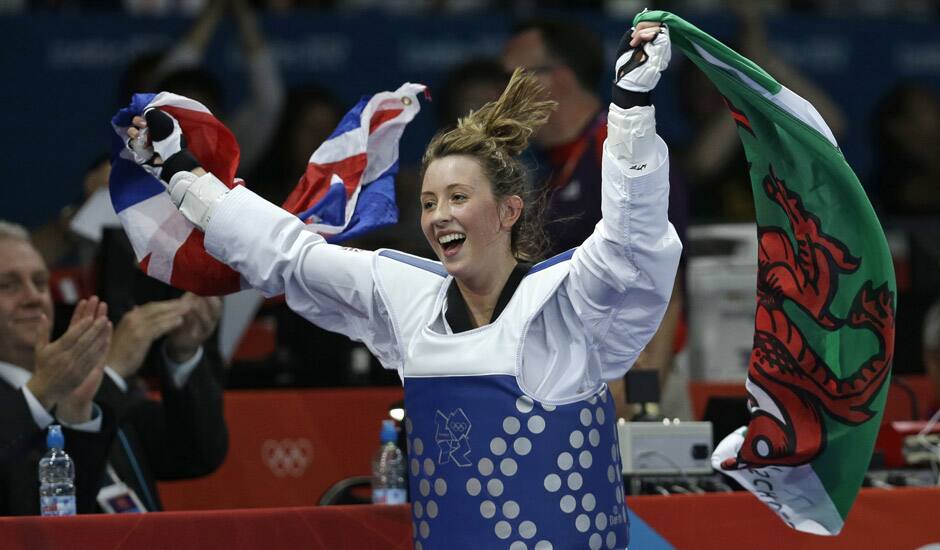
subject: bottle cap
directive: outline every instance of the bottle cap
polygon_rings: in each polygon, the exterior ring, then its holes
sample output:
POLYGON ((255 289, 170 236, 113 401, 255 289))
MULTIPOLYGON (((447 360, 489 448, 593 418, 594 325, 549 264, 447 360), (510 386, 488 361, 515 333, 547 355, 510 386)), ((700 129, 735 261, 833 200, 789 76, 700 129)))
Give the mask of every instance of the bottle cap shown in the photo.
POLYGON ((381 443, 396 442, 398 437, 397 430, 395 426, 394 420, 383 420, 380 435, 380 439, 381 443))
POLYGON ((53 424, 49 426, 46 440, 47 448, 51 449, 53 448, 60 449, 64 449, 64 436, 60 425, 56 424, 53 424))

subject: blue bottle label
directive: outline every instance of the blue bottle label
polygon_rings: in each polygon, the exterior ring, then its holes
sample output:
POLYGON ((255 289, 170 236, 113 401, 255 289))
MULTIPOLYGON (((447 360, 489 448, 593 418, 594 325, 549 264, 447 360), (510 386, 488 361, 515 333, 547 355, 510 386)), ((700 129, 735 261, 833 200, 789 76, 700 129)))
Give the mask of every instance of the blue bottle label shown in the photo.
POLYGON ((373 490, 373 496, 372 500, 374 504, 403 504, 407 502, 407 494, 405 489, 396 489, 386 488, 384 489, 377 489, 373 490))
POLYGON ((76 502, 74 496, 40 496, 41 511, 41 515, 46 516, 67 516, 76 514, 76 502))

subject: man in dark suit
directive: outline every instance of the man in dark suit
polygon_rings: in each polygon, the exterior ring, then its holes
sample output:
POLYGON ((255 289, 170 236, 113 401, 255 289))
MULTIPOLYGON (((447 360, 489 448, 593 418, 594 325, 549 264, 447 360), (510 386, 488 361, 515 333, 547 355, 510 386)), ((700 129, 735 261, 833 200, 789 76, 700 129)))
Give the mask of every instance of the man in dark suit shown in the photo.
POLYGON ((106 316, 106 307, 95 298, 80 302, 65 333, 54 342, 49 341, 53 311, 48 285, 48 272, 42 259, 30 243, 24 228, 0 221, 0 414, 4 420, 0 424, 0 514, 37 514, 39 509, 37 464, 45 449, 45 429, 56 420, 63 425, 66 451, 75 459, 77 507, 80 512, 94 512, 97 488, 105 469, 107 453, 114 435, 115 418, 92 401, 103 375, 104 362, 110 343, 112 328, 106 316))
POLYGON ((149 511, 162 510, 162 505, 153 481, 192 478, 209 474, 221 465, 227 452, 227 431, 223 414, 222 389, 214 373, 221 372, 221 359, 214 341, 209 339, 217 326, 220 313, 220 301, 216 298, 204 298, 185 293, 181 298, 150 302, 132 309, 117 323, 107 361, 106 374, 95 399, 115 412, 118 424, 116 438, 109 454, 109 462, 119 480, 130 488, 149 511), (139 383, 138 371, 144 369, 157 376, 162 393, 160 401, 149 399, 139 383))
POLYGON ((22 227, 0 221, 0 412, 5 420, 0 423, 0 514, 36 514, 39 510, 37 465, 45 450, 44 431, 55 419, 65 427, 65 449, 75 461, 77 506, 79 513, 98 511, 97 497, 108 493, 114 502, 135 500, 146 510, 162 509, 153 480, 192 477, 209 473, 222 463, 227 449, 227 433, 222 412, 222 391, 211 371, 219 362, 218 353, 202 347, 217 325, 220 308, 218 300, 186 295, 178 299, 145 304, 126 313, 112 330, 105 305, 96 298, 80 302, 65 335, 51 343, 48 338, 53 314, 46 268, 22 227), (137 370, 148 361, 155 364, 162 380, 162 401, 149 400, 133 381, 137 370))

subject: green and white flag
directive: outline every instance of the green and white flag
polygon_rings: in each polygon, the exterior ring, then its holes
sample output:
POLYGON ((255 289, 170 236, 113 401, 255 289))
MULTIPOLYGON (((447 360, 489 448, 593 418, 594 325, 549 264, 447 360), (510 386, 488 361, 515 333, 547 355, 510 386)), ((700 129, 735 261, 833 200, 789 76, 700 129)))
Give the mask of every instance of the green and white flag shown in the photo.
POLYGON ((838 535, 857 495, 872 454, 886 398, 894 345, 896 285, 891 258, 881 226, 855 174, 846 162, 829 128, 812 105, 773 79, 771 75, 699 29, 671 13, 656 11, 640 13, 633 22, 660 21, 668 25, 672 43, 703 71, 723 95, 745 149, 756 210, 759 245, 755 334, 746 383, 751 410, 750 423, 721 441, 711 458, 715 468, 735 479, 775 511, 790 526, 809 533, 838 535))

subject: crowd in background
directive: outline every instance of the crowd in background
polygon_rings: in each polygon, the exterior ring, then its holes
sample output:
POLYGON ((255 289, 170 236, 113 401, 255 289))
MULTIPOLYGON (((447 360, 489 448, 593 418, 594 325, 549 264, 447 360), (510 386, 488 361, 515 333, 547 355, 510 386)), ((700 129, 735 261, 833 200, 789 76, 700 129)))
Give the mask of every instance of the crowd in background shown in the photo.
MULTIPOLYGON (((349 12, 376 11, 404 14, 473 14, 499 12, 530 13, 539 9, 568 9, 593 10, 615 15, 632 14, 646 7, 671 10, 687 13, 723 9, 724 0, 676 0, 656 2, 644 2, 640 0, 252 0, 252 6, 266 11, 287 12, 297 9, 314 10, 332 10, 349 12)), ((64 10, 121 10, 137 15, 197 14, 212 0, 4 0, 0 5, 0 10, 10 12, 64 10)), ((856 15, 877 16, 905 14, 913 16, 935 15, 939 12, 936 3, 929 0, 757 0, 763 7, 773 12, 795 12, 819 14, 843 13, 849 11, 856 15)))
MULTIPOLYGON (((257 19, 257 11, 286 12, 298 8, 362 13, 376 11, 409 14, 469 14, 507 12, 528 17, 542 8, 592 10, 621 15, 635 12, 644 6, 632 0, 555 1, 421 0, 3 0, 0 13, 113 10, 146 15, 194 15, 194 22, 171 49, 141 53, 123 72, 118 98, 137 90, 168 90, 202 101, 232 129, 242 147, 240 172, 255 191, 275 203, 282 203, 304 169, 311 152, 331 133, 347 107, 327 81, 287 88, 257 19), (237 105, 222 106, 227 82, 215 80, 200 65, 218 28, 232 23, 242 45, 239 56, 248 93, 237 105)), ((599 175, 599 152, 606 130, 603 101, 594 85, 607 64, 601 42, 586 30, 545 19, 520 18, 497 57, 471 57, 452 67, 436 91, 431 110, 441 128, 500 94, 512 66, 524 66, 539 74, 560 106, 530 155, 537 177, 531 184, 547 190, 554 253, 575 245, 594 228, 599 201, 590 177, 599 175)), ((940 154, 940 89, 912 80, 891 87, 870 115, 872 171, 859 175, 890 234, 899 272, 898 372, 921 372, 936 352, 935 336, 921 351, 921 328, 930 304, 940 296, 940 154)), ((680 232, 700 221, 753 222, 754 214, 744 156, 735 125, 717 92, 688 61, 675 63, 678 106, 691 131, 686 139, 670 143, 673 161, 670 217, 680 232)), ((226 368, 210 363, 216 383, 230 387, 398 384, 396 373, 383 371, 362 346, 308 324, 277 299, 266 302, 255 321, 274 335, 274 345, 261 355, 242 356, 226 368)), ((53 292, 60 308, 58 333, 65 332, 75 299, 95 293, 109 299, 116 334, 129 338, 131 321, 147 312, 147 304, 181 299, 169 289, 153 289, 154 283, 113 282, 121 278, 142 279, 133 270, 133 256, 119 234, 110 233, 96 243, 72 233, 68 226, 75 211, 108 184, 109 161, 104 157, 92 160, 82 182, 81 198, 55 219, 33 229, 33 242, 51 270, 78 270, 80 283, 72 296, 53 292), (123 262, 125 272, 103 262, 123 262), (105 285, 131 289, 125 293, 105 285)), ((833 14, 851 10, 854 16, 938 17, 938 4, 927 0, 886 1, 874 0, 771 1, 758 3, 685 0, 655 3, 652 7, 688 12, 726 10, 734 15, 737 27, 734 47, 816 106, 838 139, 847 126, 838 97, 832 97, 799 71, 776 56, 766 36, 765 16, 776 13, 833 14)), ((418 226, 419 168, 403 164, 397 186, 401 222, 395 226, 349 244, 364 248, 389 247, 431 257, 418 226)), ((656 370, 665 385, 687 333, 683 281, 681 272, 662 329, 639 361, 639 368, 656 370)), ((160 349, 173 328, 137 336, 140 350, 160 349)), ((124 374, 136 382, 139 368, 152 381, 165 376, 160 369, 147 371, 143 355, 124 374)), ((206 322, 214 330, 218 315, 212 314, 206 322)), ((215 346, 205 334, 198 345, 215 346)))
MULTIPOLYGON (((216 331, 220 315, 220 302, 174 291, 141 275, 123 232, 110 228, 92 240, 73 231, 74 215, 107 190, 110 162, 103 152, 81 175, 70 176, 82 187, 60 216, 31 228, 31 246, 15 225, 0 225, 0 263, 26 265, 21 271, 1 274, 0 297, 26 291, 31 323, 39 325, 42 312, 54 326, 52 342, 63 342, 83 318, 108 317, 112 333, 104 355, 108 366, 89 393, 78 378, 52 392, 42 384, 57 376, 48 341, 34 355, 10 352, 28 340, 13 317, 0 320, 0 359, 10 364, 15 358, 27 372, 3 377, 13 390, 2 395, 5 415, 19 413, 18 432, 0 436, 0 463, 22 446, 40 448, 32 421, 41 426, 52 421, 18 398, 17 384, 28 386, 59 415, 73 439, 84 443, 79 484, 98 484, 96 467, 132 486, 148 509, 161 509, 154 480, 204 475, 219 466, 225 455, 226 433, 221 410, 221 387, 398 385, 396 372, 383 370, 362 345, 310 325, 277 299, 266 300, 249 329, 249 339, 267 335, 266 344, 238 353, 228 365, 220 359, 216 331), (103 404, 104 410, 70 417, 74 391, 103 404), (108 303, 108 310, 90 312, 88 298, 95 295, 108 303), (151 401, 145 392, 161 388, 162 402, 151 401), (168 429, 167 418, 188 430, 168 429)), ((311 152, 330 135, 348 107, 329 81, 288 86, 258 19, 258 13, 311 9, 341 13, 450 14, 509 13, 518 19, 495 56, 469 56, 446 71, 428 113, 440 129, 499 96, 513 67, 523 66, 537 74, 559 107, 528 155, 535 175, 530 184, 549 201, 549 256, 579 244, 599 220, 600 148, 606 135, 606 103, 596 85, 608 64, 601 39, 590 30, 552 17, 531 17, 546 8, 592 11, 626 16, 645 6, 632 0, 555 1, 421 0, 1 0, 0 14, 121 10, 134 15, 192 15, 194 20, 171 48, 143 51, 124 69, 116 96, 125 99, 138 90, 169 90, 201 101, 230 127, 241 145, 240 173, 257 193, 280 205, 301 176, 311 152), (202 65, 217 33, 236 33, 245 96, 235 105, 225 100, 230 82, 214 78, 202 65)), ((940 396, 937 307, 927 313, 940 294, 940 160, 940 90, 927 83, 906 80, 890 87, 864 122, 871 128, 871 171, 859 175, 888 232, 898 271, 899 306, 896 372, 933 374, 940 396)), ((674 91, 680 113, 690 129, 685 138, 672 141, 670 218, 683 238, 689 226, 704 222, 754 222, 754 212, 743 149, 722 98, 690 62, 677 62, 674 91)), ((651 5, 684 13, 703 11, 731 13, 737 26, 732 45, 817 107, 838 140, 849 125, 839 101, 776 54, 767 35, 766 18, 778 13, 831 14, 849 10, 856 16, 938 17, 938 3, 925 0, 854 0, 734 2, 684 0, 651 5)), ((662 326, 635 367, 657 372, 674 416, 688 416, 688 404, 675 359, 688 344, 687 281, 681 270, 662 326)), ((397 183, 400 223, 347 244, 368 249, 388 247, 433 258, 418 226, 420 171, 416 163, 403 163, 397 183)), ((34 504, 32 464, 0 471, 0 475, 28 480, 25 486, 6 480, 7 495, 0 495, 0 513, 28 513, 34 504)), ((622 416, 628 416, 622 384, 613 383, 622 416)), ((95 503, 87 500, 81 511, 94 510, 95 503)))

